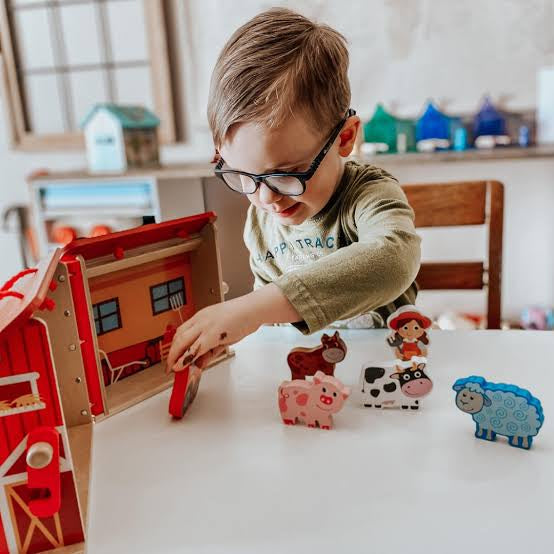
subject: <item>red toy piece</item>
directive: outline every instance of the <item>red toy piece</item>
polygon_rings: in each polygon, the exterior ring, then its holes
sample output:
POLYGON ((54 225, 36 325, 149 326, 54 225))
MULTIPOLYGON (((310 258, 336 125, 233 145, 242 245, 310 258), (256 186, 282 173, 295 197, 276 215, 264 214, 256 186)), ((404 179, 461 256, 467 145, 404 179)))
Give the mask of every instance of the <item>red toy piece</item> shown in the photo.
POLYGON ((60 435, 54 427, 38 427, 30 432, 28 436, 26 457, 28 485, 32 492, 33 499, 29 503, 29 508, 32 514, 41 518, 51 517, 59 511, 61 504, 60 461, 59 451, 60 435))
POLYGON ((298 347, 291 350, 287 357, 287 361, 292 375, 292 379, 305 379, 306 376, 313 376, 317 371, 321 371, 327 375, 333 376, 336 363, 341 362, 345 358, 347 351, 346 345, 340 336, 337 330, 333 336, 325 334, 321 337, 322 346, 311 348, 298 347))
MULTIPOLYGON (((175 377, 169 404, 169 414, 176 419, 182 419, 195 398, 197 393, 202 372, 201 369, 194 365, 190 365, 181 370, 175 372, 175 377)), ((182 363, 180 359, 176 364, 182 363)))
POLYGON ((41 310, 45 310, 52 311, 54 310, 56 305, 54 301, 50 298, 46 298, 43 302, 40 307, 41 310))
POLYGON ((286 381, 282 383, 278 390, 278 403, 283 423, 287 425, 294 425, 299 421, 303 422, 309 427, 319 427, 323 429, 331 429, 333 424, 332 415, 340 410, 351 391, 333 376, 326 375, 321 371, 317 371, 312 381, 300 380, 286 381))

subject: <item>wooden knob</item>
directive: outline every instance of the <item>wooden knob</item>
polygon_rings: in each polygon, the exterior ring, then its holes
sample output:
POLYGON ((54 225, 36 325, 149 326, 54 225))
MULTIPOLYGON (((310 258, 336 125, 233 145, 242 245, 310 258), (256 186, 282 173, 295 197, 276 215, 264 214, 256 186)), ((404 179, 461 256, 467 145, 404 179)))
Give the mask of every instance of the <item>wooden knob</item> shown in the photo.
POLYGON ((41 469, 47 466, 51 463, 53 456, 53 448, 48 442, 38 442, 29 447, 26 457, 26 461, 28 466, 34 469, 41 469))

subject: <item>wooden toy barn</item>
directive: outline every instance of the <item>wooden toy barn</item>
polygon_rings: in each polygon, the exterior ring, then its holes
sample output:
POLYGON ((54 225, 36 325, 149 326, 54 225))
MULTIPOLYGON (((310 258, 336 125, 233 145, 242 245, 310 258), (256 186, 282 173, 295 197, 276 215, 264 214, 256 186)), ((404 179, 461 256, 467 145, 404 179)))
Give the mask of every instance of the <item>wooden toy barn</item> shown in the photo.
POLYGON ((165 374, 163 362, 177 326, 200 308, 223 301, 220 263, 213 212, 158 224, 153 224, 101 237, 76 240, 62 250, 56 250, 35 269, 24 270, 0 288, 0 553, 38 552, 76 545, 70 552, 82 551, 85 532, 93 421, 98 421, 170 386, 174 377, 165 374))

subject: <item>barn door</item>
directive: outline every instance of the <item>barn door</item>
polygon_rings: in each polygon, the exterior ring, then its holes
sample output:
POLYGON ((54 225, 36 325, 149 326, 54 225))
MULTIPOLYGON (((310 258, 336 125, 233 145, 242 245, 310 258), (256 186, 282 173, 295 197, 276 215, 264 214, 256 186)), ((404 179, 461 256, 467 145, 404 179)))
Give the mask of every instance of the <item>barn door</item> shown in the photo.
POLYGON ((57 378, 54 370, 47 328, 42 321, 32 318, 19 325, 9 327, 0 333, 0 553, 36 553, 84 541, 84 533, 69 434, 64 421, 57 378))

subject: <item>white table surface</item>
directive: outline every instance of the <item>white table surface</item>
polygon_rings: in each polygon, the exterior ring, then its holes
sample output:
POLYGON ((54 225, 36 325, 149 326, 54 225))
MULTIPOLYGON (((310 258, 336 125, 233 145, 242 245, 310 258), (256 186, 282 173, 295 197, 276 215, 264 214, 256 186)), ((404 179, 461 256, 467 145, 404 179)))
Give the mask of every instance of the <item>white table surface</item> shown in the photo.
MULTIPOLYGON (((554 552, 554 411, 554 334, 547 332, 432 332, 428 369, 436 387, 419 412, 381 411, 363 408, 355 394, 335 418, 335 429, 328 431, 282 425, 277 406, 277 386, 290 376, 285 358, 291 347, 317 345, 320 334, 306 338, 291 328, 265 328, 236 346, 236 357, 204 373, 196 401, 183 421, 171 421, 167 413, 169 390, 95 426, 88 542, 88 553, 255 553, 449 553, 534 554, 554 552), (542 402, 546 421, 529 452, 509 446, 502 436, 494 444, 474 438, 474 421, 454 406, 453 380, 475 373, 495 382, 510 382, 530 389, 542 402)), ((363 361, 391 359, 382 331, 341 331, 349 349, 346 359, 337 366, 335 375, 349 385, 357 384, 363 361)))

